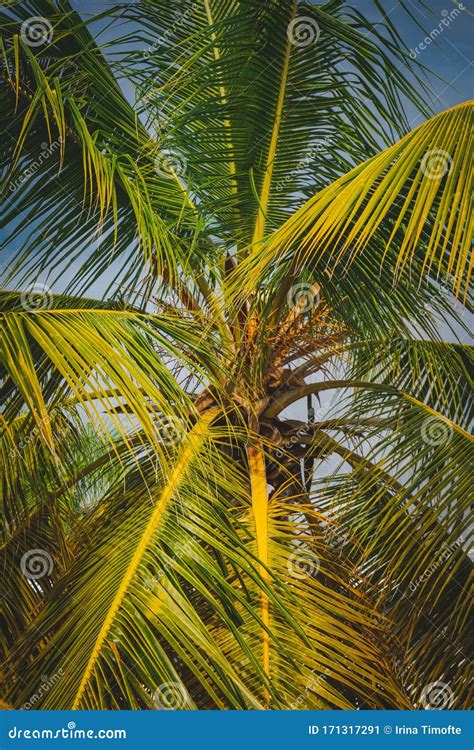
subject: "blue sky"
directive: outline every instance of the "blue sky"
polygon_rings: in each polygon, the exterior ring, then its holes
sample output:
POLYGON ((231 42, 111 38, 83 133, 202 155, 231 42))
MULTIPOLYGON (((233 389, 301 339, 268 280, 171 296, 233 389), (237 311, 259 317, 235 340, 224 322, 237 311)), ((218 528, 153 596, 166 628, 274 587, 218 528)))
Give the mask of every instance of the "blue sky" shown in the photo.
MULTIPOLYGON (((453 0, 429 0, 429 10, 418 0, 381 0, 381 4, 385 10, 392 24, 420 63, 433 72, 427 78, 431 108, 435 112, 448 108, 462 101, 473 98, 472 51, 472 40, 474 28, 473 16, 466 9, 459 11, 453 0)), ((114 4, 108 0, 71 0, 71 4, 84 18, 104 10, 114 4)), ((373 0, 354 0, 355 8, 375 23, 382 20, 373 0)), ((422 121, 422 117, 413 106, 406 104, 410 126, 414 128, 422 121)), ((103 35, 107 40, 127 32, 127 27, 123 22, 117 21, 114 28, 103 35)), ((124 92, 133 101, 134 95, 131 86, 124 86, 124 92)), ((8 252, 3 265, 4 270, 12 253, 8 252)), ((94 30, 98 31, 102 24, 97 24, 94 30)), ((10 244, 10 252, 14 249, 10 244)), ((131 0, 130 5, 135 3, 131 0)))
MULTIPOLYGON (((474 20, 467 10, 461 11, 459 15, 453 16, 456 5, 452 0, 428 0, 429 10, 419 0, 402 2, 394 0, 382 0, 381 4, 387 12, 392 23, 411 50, 416 51, 426 36, 404 9, 403 4, 428 33, 441 29, 439 35, 433 34, 434 40, 424 45, 426 49, 420 49, 416 59, 436 74, 429 76, 430 95, 432 108, 437 112, 474 97, 473 76, 473 48, 474 20)), ((375 20, 377 16, 372 0, 357 0, 354 5, 367 17, 375 20)), ((420 122, 420 118, 414 115, 410 124, 414 127, 420 122)))
MULTIPOLYGON (((404 9, 400 1, 392 0, 380 0, 392 23, 410 50, 416 54, 418 61, 434 72, 428 78, 431 108, 435 113, 473 97, 472 54, 471 48, 474 25, 472 17, 464 10, 454 17, 451 12, 457 7, 449 0, 430 0, 430 11, 426 10, 420 2, 405 2, 406 6, 426 31, 422 31, 404 9), (429 44, 424 42, 426 35, 430 38, 429 44), (437 29, 441 29, 440 33, 432 34, 437 29)), ((73 0, 72 5, 84 18, 106 9, 110 4, 104 0, 73 0)), ((381 20, 372 0, 356 0, 356 6, 358 10, 375 22, 381 20)), ((408 118, 412 129, 421 123, 422 119, 412 106, 407 105, 408 118)), ((289 416, 305 418, 300 404, 289 409, 289 416)), ((120 26, 106 33, 106 38, 112 38, 119 33, 125 33, 126 29, 123 22, 120 26)), ((439 332, 443 338, 452 340, 452 335, 445 326, 441 324, 439 332)), ((90 293, 102 296, 104 281, 97 283, 90 293)), ((320 407, 325 414, 331 400, 328 394, 322 401, 320 407)), ((464 343, 468 343, 469 336, 463 331, 459 331, 458 336, 464 343)), ((133 100, 133 92, 131 87, 125 87, 125 93, 133 100)), ((18 238, 15 243, 15 251, 19 248, 22 239, 18 238)), ((64 284, 69 276, 74 277, 74 269, 63 279, 64 284)), ((8 263, 9 251, 4 262, 4 270, 8 263)), ((472 316, 466 316, 465 323, 469 324, 472 316)), ((55 286, 54 292, 62 291, 55 286)), ((14 250, 10 243, 10 251, 14 250)), ((50 281, 46 278, 40 281, 50 281)))
MULTIPOLYGON (((425 3, 418 0, 381 0, 380 4, 384 9, 395 28, 411 50, 416 50, 427 34, 441 28, 441 33, 434 35, 434 40, 425 45, 425 49, 420 49, 416 59, 434 73, 428 77, 432 109, 437 112, 450 107, 462 101, 473 98, 474 94, 473 58, 474 17, 468 9, 471 0, 466 0, 464 5, 456 0, 429 0, 425 3), (453 12, 459 5, 466 8, 454 17, 453 12), (425 34, 417 24, 423 27, 425 34)), ((71 0, 71 4, 84 17, 104 10, 112 4, 107 0, 71 0)), ((380 22, 381 18, 373 0, 353 0, 353 5, 364 15, 375 22, 380 22)), ((411 123, 414 128, 420 121, 420 117, 412 110, 411 123)), ((136 4, 131 0, 130 5, 136 4)))

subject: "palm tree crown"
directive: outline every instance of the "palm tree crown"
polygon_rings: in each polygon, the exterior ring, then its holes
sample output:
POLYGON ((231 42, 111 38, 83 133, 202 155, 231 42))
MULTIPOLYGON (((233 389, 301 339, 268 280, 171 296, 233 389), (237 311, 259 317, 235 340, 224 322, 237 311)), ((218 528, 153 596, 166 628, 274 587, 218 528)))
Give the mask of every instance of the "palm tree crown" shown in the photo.
POLYGON ((79 709, 160 708, 423 708, 431 689, 444 690, 453 709, 469 705, 468 615, 472 385, 472 348, 463 342, 469 299, 472 221, 469 211, 471 102, 432 116, 422 103, 424 82, 388 18, 378 27, 343 0, 308 5, 297 0, 141 0, 99 14, 94 29, 64 0, 31 0, 2 9, 1 105, 8 128, 1 145, 8 290, 1 292, 2 492, 1 558, 6 590, 1 601, 3 698, 16 708, 79 709), (407 97, 426 119, 411 132, 402 105, 407 97), (119 17, 122 37, 102 44, 97 31, 119 17), (440 319, 459 337, 453 344, 439 337, 440 319))

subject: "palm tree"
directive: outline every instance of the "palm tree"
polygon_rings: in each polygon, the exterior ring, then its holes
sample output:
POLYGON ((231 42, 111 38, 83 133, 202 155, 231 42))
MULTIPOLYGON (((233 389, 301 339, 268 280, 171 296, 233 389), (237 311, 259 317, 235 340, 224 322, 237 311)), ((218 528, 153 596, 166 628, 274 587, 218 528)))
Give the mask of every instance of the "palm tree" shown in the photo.
POLYGON ((90 27, 65 0, 29 0, 2 8, 1 109, 7 128, 1 143, 7 289, 1 293, 2 491, 2 699, 17 708, 65 709, 180 708, 403 708, 468 706, 469 527, 472 394, 464 312, 469 309, 470 249, 468 190, 470 103, 431 117, 423 104, 423 78, 388 17, 377 27, 342 0, 307 5, 295 0, 142 0, 103 12, 90 27), (407 97, 426 119, 411 132, 402 106, 407 97), (440 338, 440 324, 451 328, 453 344, 440 338))

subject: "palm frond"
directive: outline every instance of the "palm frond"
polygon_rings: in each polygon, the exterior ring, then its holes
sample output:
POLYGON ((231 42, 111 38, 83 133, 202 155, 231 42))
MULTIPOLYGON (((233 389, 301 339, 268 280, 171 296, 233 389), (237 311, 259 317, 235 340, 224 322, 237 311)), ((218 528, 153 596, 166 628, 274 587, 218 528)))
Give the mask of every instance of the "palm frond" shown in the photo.
POLYGON ((8 244, 20 236, 23 248, 9 270, 18 273, 17 284, 56 264, 64 275, 65 262, 76 264, 75 285, 96 280, 112 265, 120 282, 134 273, 138 283, 146 267, 159 277, 165 268, 168 276, 176 276, 178 265, 186 265, 190 242, 197 225, 196 211, 172 166, 164 170, 157 169, 164 156, 125 98, 104 55, 91 36, 86 22, 65 3, 59 4, 39 2, 7 9, 2 12, 2 55, 0 65, 4 79, 1 98, 2 113, 8 125, 8 137, 2 141, 2 190, 6 199, 2 220, 8 244), (44 18, 51 28, 51 40, 47 45, 31 48, 19 32, 32 14, 44 18), (35 221, 31 232, 31 219, 34 215, 35 221))
POLYGON ((359 166, 317 194, 280 228, 267 243, 253 252, 246 269, 247 291, 254 288, 256 274, 270 263, 282 264, 295 275, 303 268, 313 267, 314 272, 334 274, 341 265, 346 269, 363 253, 384 268, 384 274, 403 284, 413 283, 411 267, 415 263, 415 284, 425 275, 447 278, 456 296, 467 297, 472 264, 471 248, 472 220, 461 196, 470 193, 472 185, 472 173, 469 167, 472 103, 466 102, 436 116, 369 161, 359 166))
POLYGON ((123 12, 143 29, 143 55, 133 53, 123 61, 124 72, 136 68, 133 78, 141 94, 139 102, 145 117, 159 130, 161 141, 187 164, 186 180, 206 214, 214 218, 215 231, 227 245, 245 251, 246 246, 279 226, 304 199, 377 150, 381 139, 387 145, 393 141, 393 133, 401 134, 407 131, 407 122, 399 116, 402 93, 417 105, 406 77, 400 73, 400 62, 413 69, 411 60, 394 44, 388 27, 376 27, 351 5, 335 0, 322 5, 276 0, 267 3, 211 0, 195 5, 143 0, 123 12), (310 41, 302 45, 298 34, 307 32, 310 41), (352 75, 342 69, 341 60, 353 70, 352 75), (381 121, 388 124, 384 132, 381 121))

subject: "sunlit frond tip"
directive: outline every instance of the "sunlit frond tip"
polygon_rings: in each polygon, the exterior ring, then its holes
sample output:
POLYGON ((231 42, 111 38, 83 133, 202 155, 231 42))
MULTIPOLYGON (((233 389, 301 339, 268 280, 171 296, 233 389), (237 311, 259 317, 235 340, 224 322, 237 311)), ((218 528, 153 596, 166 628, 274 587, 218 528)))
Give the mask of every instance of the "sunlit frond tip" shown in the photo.
POLYGON ((331 273, 342 263, 346 267, 369 246, 373 257, 379 256, 380 264, 391 266, 395 279, 399 279, 405 270, 413 270, 421 276, 432 275, 451 285, 456 296, 466 297, 472 270, 472 240, 473 220, 465 197, 472 192, 472 170, 471 166, 473 101, 468 101, 448 110, 422 124, 395 144, 357 167, 321 191, 311 199, 275 233, 266 246, 256 248, 248 263, 262 270, 270 261, 287 261, 291 258, 295 271, 314 263, 331 263, 331 273))

